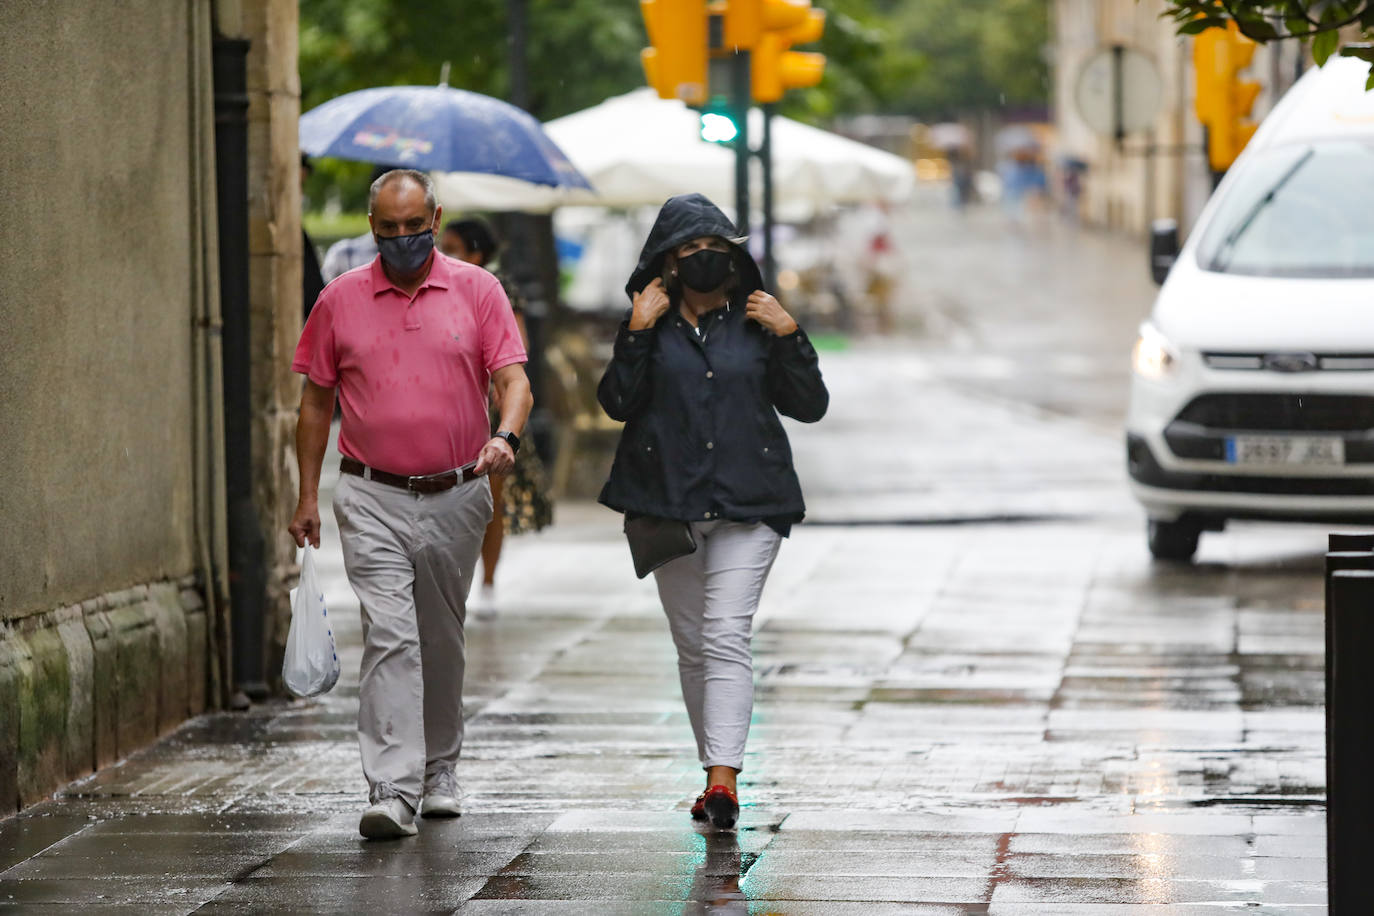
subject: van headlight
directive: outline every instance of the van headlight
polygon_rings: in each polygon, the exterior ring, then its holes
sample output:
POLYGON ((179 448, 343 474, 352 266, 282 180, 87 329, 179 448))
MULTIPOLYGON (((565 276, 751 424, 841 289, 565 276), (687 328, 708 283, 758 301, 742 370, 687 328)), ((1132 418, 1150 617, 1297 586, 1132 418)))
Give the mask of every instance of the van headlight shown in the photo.
POLYGON ((1132 365, 1133 371, 1144 378, 1155 380, 1164 378, 1171 374, 1177 361, 1177 351, 1163 335, 1151 325, 1147 323, 1141 326, 1139 336, 1133 348, 1132 365))

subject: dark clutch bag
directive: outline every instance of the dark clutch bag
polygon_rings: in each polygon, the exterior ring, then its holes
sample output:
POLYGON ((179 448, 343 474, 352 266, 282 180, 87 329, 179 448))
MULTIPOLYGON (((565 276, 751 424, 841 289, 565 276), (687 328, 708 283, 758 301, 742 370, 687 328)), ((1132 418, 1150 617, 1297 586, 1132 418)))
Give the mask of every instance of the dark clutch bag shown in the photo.
POLYGON ((691 554, 698 548, 689 523, 650 516, 630 517, 626 516, 624 530, 630 549, 636 576, 641 579, 657 568, 677 558, 691 554))

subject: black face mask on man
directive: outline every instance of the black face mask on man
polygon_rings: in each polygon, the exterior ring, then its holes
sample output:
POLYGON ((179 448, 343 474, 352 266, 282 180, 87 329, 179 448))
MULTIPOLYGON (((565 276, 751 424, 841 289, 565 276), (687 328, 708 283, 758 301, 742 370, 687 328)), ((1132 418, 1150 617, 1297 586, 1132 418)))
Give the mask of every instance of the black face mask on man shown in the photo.
POLYGON ((719 289, 729 277, 733 270, 733 260, 729 252, 707 249, 701 249, 677 261, 678 272, 683 284, 695 291, 704 293, 719 289))
POLYGON ((391 237, 376 237, 377 246, 384 263, 402 276, 413 275, 421 269, 434 247, 434 236, 432 228, 428 228, 417 234, 391 237))

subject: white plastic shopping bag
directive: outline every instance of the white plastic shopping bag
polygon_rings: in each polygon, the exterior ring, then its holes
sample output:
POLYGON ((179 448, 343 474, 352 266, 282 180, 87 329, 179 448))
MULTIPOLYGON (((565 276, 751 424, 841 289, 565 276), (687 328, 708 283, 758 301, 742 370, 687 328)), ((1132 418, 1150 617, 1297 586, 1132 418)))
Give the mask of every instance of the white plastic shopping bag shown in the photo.
POLYGON ((291 692, 301 697, 315 696, 327 692, 335 685, 340 673, 340 666, 321 588, 315 568, 312 547, 307 543, 303 550, 299 586, 291 592, 292 616, 286 644, 282 673, 286 685, 291 692))

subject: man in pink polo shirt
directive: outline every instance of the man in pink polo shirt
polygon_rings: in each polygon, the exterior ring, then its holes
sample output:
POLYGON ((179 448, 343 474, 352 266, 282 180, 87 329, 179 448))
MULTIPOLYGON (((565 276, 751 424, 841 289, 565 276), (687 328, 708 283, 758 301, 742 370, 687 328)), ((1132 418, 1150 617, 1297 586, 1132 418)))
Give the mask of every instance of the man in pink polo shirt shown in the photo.
POLYGON ((365 643, 360 684, 359 741, 370 801, 358 828, 366 838, 413 836, 415 811, 432 818, 459 815, 455 771, 463 736, 462 693, 466 599, 493 501, 486 477, 508 473, 533 401, 523 367, 526 355, 510 304, 496 278, 481 268, 451 259, 433 249, 440 216, 430 179, 421 172, 397 170, 381 175, 370 188, 369 219, 380 253, 370 264, 345 272, 323 290, 303 330, 291 368, 307 376, 296 434, 301 493, 289 530, 299 545, 319 545, 318 485, 337 390, 341 406, 341 477, 333 499, 349 581, 360 599, 365 643), (493 436, 486 407, 490 380, 501 408, 498 431, 493 436))

